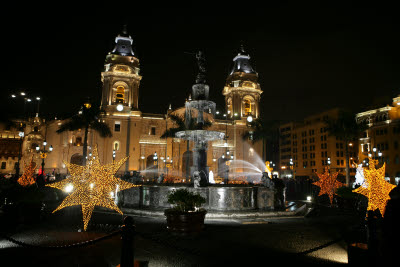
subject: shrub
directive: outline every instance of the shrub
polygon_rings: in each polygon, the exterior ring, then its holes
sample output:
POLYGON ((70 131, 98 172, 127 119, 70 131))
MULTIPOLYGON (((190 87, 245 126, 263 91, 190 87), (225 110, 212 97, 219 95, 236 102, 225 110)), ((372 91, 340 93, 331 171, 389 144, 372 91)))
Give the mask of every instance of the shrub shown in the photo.
POLYGON ((168 195, 168 203, 174 205, 173 209, 179 211, 184 212, 188 212, 193 211, 197 208, 198 208, 203 204, 206 202, 205 198, 200 195, 201 194, 191 192, 186 189, 177 189, 179 190, 174 190, 170 193, 168 195))

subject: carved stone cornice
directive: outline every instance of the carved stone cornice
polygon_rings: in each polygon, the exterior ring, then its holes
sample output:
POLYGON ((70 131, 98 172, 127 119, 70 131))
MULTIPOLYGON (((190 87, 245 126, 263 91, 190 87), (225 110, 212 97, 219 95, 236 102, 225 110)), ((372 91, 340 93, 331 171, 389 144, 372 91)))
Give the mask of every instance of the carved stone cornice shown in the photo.
POLYGON ((116 77, 133 79, 138 80, 140 81, 142 78, 143 77, 134 73, 130 73, 116 72, 102 72, 101 74, 102 80, 107 77, 116 77))
POLYGON ((260 89, 257 89, 245 87, 224 87, 223 94, 223 95, 227 95, 231 93, 236 93, 251 94, 260 95, 264 92, 260 89))

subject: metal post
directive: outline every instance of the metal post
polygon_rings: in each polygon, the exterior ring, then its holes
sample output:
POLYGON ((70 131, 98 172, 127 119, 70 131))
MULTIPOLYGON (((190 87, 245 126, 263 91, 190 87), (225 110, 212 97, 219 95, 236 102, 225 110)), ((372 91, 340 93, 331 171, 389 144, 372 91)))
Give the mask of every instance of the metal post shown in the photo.
POLYGON ((20 140, 20 146, 18 156, 18 161, 16 167, 16 178, 19 178, 20 168, 20 162, 21 158, 22 150, 23 137, 21 135, 20 140))
POLYGON ((134 265, 134 248, 133 244, 134 244, 135 227, 133 218, 130 216, 128 216, 124 218, 124 224, 122 227, 121 239, 122 241, 121 248, 121 252, 120 267, 133 267, 134 265))

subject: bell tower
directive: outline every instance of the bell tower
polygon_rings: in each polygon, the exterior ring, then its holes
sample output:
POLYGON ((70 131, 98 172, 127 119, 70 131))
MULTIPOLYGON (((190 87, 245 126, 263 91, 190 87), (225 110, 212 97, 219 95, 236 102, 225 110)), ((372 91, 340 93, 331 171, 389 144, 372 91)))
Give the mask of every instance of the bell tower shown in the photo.
POLYGON ((139 110, 138 104, 140 80, 142 78, 139 74, 140 69, 139 61, 132 49, 133 39, 128 35, 126 27, 125 25, 122 32, 115 39, 115 46, 111 53, 110 51, 105 59, 104 70, 101 74, 102 84, 103 82, 101 107, 111 113, 118 112, 129 113, 133 110, 139 110))
POLYGON ((253 68, 250 62, 250 58, 249 54, 245 52, 243 45, 242 44, 237 54, 233 60, 233 67, 226 80, 225 86, 223 90, 223 94, 225 97, 226 111, 229 117, 235 119, 240 119, 251 115, 254 119, 260 116, 259 104, 262 91, 258 82, 258 73, 253 68))

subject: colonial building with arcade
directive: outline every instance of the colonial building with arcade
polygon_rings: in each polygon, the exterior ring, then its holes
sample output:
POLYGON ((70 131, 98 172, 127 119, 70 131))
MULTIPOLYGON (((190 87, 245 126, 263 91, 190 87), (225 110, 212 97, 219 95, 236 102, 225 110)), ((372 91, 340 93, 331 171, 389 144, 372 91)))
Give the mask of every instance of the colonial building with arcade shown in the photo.
MULTIPOLYGON (((106 113, 99 119, 108 125, 112 132, 112 137, 103 138, 89 128, 88 137, 88 153, 97 144, 101 163, 107 163, 129 156, 125 165, 120 168, 121 173, 138 171, 149 177, 155 177, 154 170, 158 173, 163 173, 183 177, 187 176, 187 164, 191 165, 193 144, 189 143, 189 151, 187 147, 187 141, 176 138, 161 138, 164 132, 171 127, 176 127, 168 115, 173 114, 180 115, 184 114, 184 102, 181 108, 168 110, 165 114, 151 114, 141 112, 139 102, 140 84, 142 77, 140 73, 140 62, 133 51, 134 41, 125 30, 115 38, 115 48, 106 55, 103 72, 101 73, 102 85, 101 107, 106 113)), ((215 117, 210 112, 203 115, 213 124, 208 130, 224 132, 225 140, 210 141, 208 145, 207 165, 213 172, 215 176, 223 176, 222 170, 229 166, 229 160, 233 159, 251 162, 256 160, 262 152, 262 142, 254 144, 241 138, 249 129, 248 117, 255 119, 260 116, 260 108, 259 104, 262 91, 258 82, 258 75, 251 65, 249 55, 242 46, 233 60, 233 67, 227 78, 222 93, 225 97, 226 107, 217 107, 215 117)), ((68 172, 64 162, 69 162, 78 164, 82 161, 83 153, 84 129, 59 133, 55 133, 66 120, 57 119, 47 122, 38 116, 25 122, 24 137, 19 137, 17 129, 9 131, 2 130, 2 138, 18 140, 22 145, 13 144, 12 158, 1 158, 5 163, 1 171, 14 173, 19 147, 21 148, 21 173, 25 162, 29 161, 32 155, 40 168, 42 160, 40 153, 36 153, 36 146, 43 147, 43 141, 47 142, 47 147, 52 146, 52 152, 47 153, 45 160, 45 173, 57 173, 64 174, 68 172)), ((242 170, 247 167, 243 163, 242 170)))

